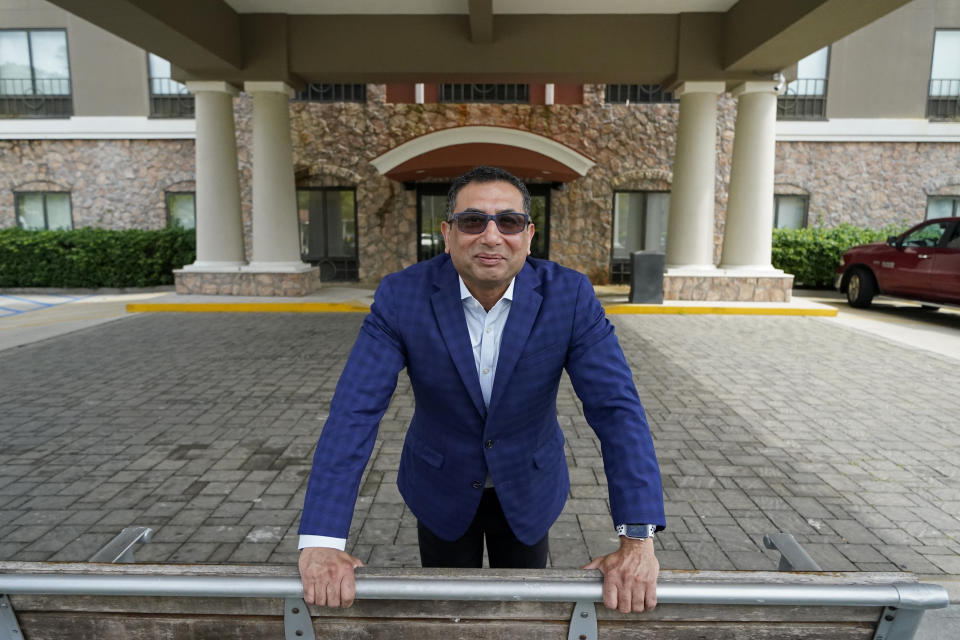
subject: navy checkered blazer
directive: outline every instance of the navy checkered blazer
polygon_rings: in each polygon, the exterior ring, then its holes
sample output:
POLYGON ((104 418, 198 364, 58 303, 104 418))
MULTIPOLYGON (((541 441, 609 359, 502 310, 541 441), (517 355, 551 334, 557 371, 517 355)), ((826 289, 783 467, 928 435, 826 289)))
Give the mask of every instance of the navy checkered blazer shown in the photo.
POLYGON ((557 420, 556 401, 561 373, 566 368, 589 423, 600 439, 614 523, 665 524, 660 473, 645 415, 621 348, 586 276, 548 261, 529 258, 515 279, 514 296, 503 334, 489 409, 485 409, 461 300, 458 275, 446 253, 383 278, 338 384, 327 420, 317 445, 299 533, 347 538, 362 473, 401 370, 406 367, 415 397, 415 409, 404 443, 397 481, 401 494, 417 519, 443 539, 455 540, 464 534, 475 515, 489 471, 508 522, 517 538, 528 545, 540 541, 561 512, 570 489, 562 433, 557 420))

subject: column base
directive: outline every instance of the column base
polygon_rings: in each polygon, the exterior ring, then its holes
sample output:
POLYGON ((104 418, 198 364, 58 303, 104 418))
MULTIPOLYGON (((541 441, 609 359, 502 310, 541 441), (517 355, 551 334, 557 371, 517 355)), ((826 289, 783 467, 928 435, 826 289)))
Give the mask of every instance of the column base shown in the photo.
POLYGON ((312 293, 320 288, 319 268, 304 264, 305 269, 294 271, 250 271, 245 266, 243 270, 223 271, 174 270, 175 287, 177 294, 192 295, 276 296, 300 297, 312 293))
POLYGON ((781 302, 790 302, 794 276, 773 268, 727 269, 715 269, 711 274, 702 269, 671 268, 664 274, 664 299, 674 300, 724 301, 781 302))

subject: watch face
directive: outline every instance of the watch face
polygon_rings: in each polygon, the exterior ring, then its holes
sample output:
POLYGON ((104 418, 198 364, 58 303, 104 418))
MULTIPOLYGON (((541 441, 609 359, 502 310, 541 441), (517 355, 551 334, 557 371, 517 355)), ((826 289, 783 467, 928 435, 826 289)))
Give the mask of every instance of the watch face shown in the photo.
POLYGON ((656 528, 655 525, 627 525, 625 533, 626 537, 636 539, 641 539, 648 538, 653 536, 656 528))

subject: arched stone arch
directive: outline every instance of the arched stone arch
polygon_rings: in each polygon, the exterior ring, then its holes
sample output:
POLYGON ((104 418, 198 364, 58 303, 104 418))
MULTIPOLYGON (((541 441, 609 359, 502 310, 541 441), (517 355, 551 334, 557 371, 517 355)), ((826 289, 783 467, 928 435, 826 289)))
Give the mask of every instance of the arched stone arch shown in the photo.
POLYGON ((671 190, 673 173, 667 170, 645 168, 625 172, 616 176, 611 182, 611 187, 615 190, 635 190, 652 191, 671 190))
POLYGON ((500 145, 521 149, 544 156, 566 167, 578 176, 583 176, 595 165, 594 161, 573 149, 547 137, 521 130, 504 127, 488 126, 465 126, 439 130, 407 141, 373 159, 371 163, 380 173, 385 175, 407 162, 425 154, 448 147, 473 144, 500 145))
POLYGON ((774 193, 778 195, 801 195, 809 197, 810 193, 807 189, 800 185, 792 183, 782 182, 776 182, 774 186, 774 193))
POLYGON ((71 187, 62 184, 47 180, 33 180, 14 186, 12 190, 15 192, 45 191, 43 192, 71 192, 71 187))

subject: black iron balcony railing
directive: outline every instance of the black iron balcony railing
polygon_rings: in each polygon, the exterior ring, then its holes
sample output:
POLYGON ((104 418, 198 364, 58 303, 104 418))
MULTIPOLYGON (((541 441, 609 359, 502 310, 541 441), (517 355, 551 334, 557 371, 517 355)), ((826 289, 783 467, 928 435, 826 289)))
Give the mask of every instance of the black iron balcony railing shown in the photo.
POLYGON ((960 79, 931 79, 927 104, 927 117, 934 120, 954 120, 960 117, 960 79))
POLYGON ((826 100, 827 78, 805 78, 794 80, 788 84, 784 94, 778 97, 777 106, 777 118, 781 120, 822 120, 826 118, 826 100))
POLYGON ((341 84, 309 83, 303 91, 298 92, 293 100, 300 101, 323 102, 347 102, 366 103, 366 84, 341 84))
POLYGON ((13 79, 0 79, 0 117, 59 118, 70 117, 73 113, 70 78, 15 78, 13 79))
POLYGON ((446 103, 487 103, 510 104, 529 104, 529 84, 439 84, 439 102, 446 103))
POLYGON ((193 118, 195 114, 195 104, 194 97, 183 84, 169 78, 150 78, 151 93, 150 98, 150 116, 157 118, 193 118))
POLYGON ((609 104, 664 103, 672 103, 677 101, 672 92, 664 91, 662 85, 656 84, 607 84, 605 91, 605 102, 609 104))

